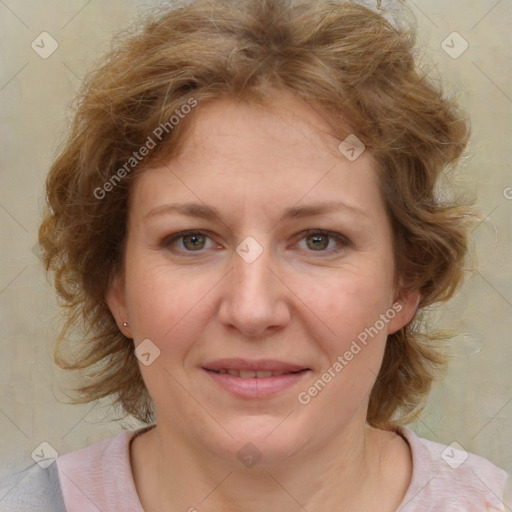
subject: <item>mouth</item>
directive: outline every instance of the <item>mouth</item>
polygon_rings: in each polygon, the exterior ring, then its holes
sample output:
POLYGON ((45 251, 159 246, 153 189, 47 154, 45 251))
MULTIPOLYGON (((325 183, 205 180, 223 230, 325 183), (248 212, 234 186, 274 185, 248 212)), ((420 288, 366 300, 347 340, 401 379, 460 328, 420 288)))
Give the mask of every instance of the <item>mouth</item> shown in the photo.
POLYGON ((248 370, 228 369, 223 368, 218 370, 212 370, 205 368, 208 372, 209 371, 220 374, 226 374, 238 377, 244 379, 252 379, 254 378, 261 379, 273 377, 278 377, 284 375, 295 374, 303 372, 310 370, 308 369, 304 369, 291 372, 283 371, 267 371, 263 370, 257 371, 248 370))
POLYGON ((242 359, 223 359, 204 365, 202 369, 219 388, 239 398, 265 398, 280 394, 284 391, 296 385, 312 370, 301 365, 272 360, 261 360, 257 361, 242 359))

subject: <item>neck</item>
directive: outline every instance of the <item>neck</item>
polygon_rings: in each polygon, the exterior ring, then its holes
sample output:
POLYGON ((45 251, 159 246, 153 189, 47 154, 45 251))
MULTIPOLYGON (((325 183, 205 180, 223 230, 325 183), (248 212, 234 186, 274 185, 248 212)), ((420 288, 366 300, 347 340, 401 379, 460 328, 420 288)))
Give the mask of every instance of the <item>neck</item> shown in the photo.
MULTIPOLYGON (((143 471, 134 471, 134 476, 144 510, 195 511, 238 511, 257 512, 263 508, 269 512, 304 508, 311 512, 334 510, 373 509, 375 503, 378 509, 384 511, 382 493, 390 482, 384 476, 383 464, 389 465, 384 446, 394 439, 396 448, 396 436, 358 423, 354 423, 328 441, 323 441, 321 447, 310 443, 282 460, 264 463, 265 457, 251 468, 243 466, 237 458, 226 458, 210 452, 198 442, 194 444, 160 422, 157 427, 140 437, 141 442, 145 437, 138 466, 143 466, 143 471)), ((410 479, 408 471, 398 482, 400 486, 398 502, 396 496, 392 499, 394 506, 399 504, 410 479)))

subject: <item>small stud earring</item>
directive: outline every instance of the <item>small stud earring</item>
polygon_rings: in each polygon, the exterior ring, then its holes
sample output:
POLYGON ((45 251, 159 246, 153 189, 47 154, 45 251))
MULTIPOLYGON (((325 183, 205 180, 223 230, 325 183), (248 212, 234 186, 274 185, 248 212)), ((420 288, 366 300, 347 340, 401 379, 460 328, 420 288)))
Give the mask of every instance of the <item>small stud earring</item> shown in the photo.
POLYGON ((123 322, 123 326, 126 328, 128 325, 128 323, 127 322, 123 322))

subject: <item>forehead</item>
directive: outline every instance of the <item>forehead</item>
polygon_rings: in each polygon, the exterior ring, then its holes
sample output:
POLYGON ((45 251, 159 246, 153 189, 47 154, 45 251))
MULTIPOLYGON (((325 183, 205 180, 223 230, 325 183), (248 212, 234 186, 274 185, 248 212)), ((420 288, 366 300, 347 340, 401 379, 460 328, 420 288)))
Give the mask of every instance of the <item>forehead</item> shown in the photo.
POLYGON ((367 151, 352 162, 339 151, 340 140, 333 136, 329 126, 321 114, 306 103, 290 95, 278 95, 264 106, 222 98, 198 107, 179 155, 161 166, 142 171, 135 186, 134 198, 147 209, 175 198, 188 202, 202 202, 215 207, 237 211, 250 208, 276 211, 302 203, 320 200, 329 201, 342 200, 362 209, 380 201, 374 161, 367 151))
POLYGON ((305 157, 317 161, 319 156, 326 153, 339 157, 338 145, 340 141, 332 134, 332 130, 327 123, 326 113, 319 111, 301 99, 288 92, 276 92, 261 104, 240 101, 227 97, 220 98, 199 107, 192 120, 193 125, 184 144, 184 152, 188 152, 188 158, 206 151, 209 158, 216 156, 220 147, 222 156, 237 157, 243 160, 254 154, 264 161, 266 155, 273 158, 278 154, 299 160, 305 157))

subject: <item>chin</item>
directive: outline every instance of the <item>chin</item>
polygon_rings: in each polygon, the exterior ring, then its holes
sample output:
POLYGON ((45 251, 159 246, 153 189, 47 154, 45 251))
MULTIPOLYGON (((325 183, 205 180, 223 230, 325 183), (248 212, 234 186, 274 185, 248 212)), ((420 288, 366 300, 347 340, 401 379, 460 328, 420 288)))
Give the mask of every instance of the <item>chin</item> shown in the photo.
MULTIPOLYGON (((302 432, 292 415, 286 419, 265 415, 257 416, 253 415, 235 418, 222 426, 234 437, 222 436, 222 447, 219 454, 225 455, 227 453, 243 462, 244 457, 252 457, 258 459, 258 466, 268 466, 281 463, 296 452, 302 449, 305 444, 315 435, 314 431, 308 432, 302 432)), ((218 445, 214 450, 218 450, 218 445)))

